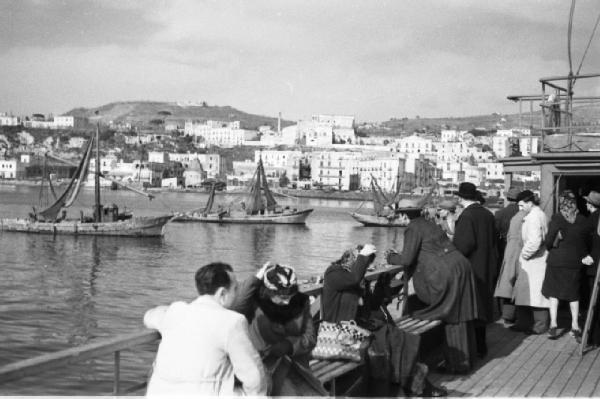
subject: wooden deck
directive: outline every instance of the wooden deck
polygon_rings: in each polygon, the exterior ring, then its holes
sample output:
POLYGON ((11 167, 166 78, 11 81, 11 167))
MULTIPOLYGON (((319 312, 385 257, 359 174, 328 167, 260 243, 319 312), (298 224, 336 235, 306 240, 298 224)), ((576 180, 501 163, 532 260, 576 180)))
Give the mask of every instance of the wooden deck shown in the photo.
POLYGON ((473 372, 466 375, 451 375, 432 372, 430 376, 433 382, 446 388, 450 396, 505 397, 540 397, 544 396, 557 397, 600 397, 600 348, 593 349, 580 356, 578 344, 568 333, 555 340, 549 340, 546 335, 528 335, 510 330, 498 322, 489 326, 487 336, 489 351, 486 358, 477 360, 473 372))

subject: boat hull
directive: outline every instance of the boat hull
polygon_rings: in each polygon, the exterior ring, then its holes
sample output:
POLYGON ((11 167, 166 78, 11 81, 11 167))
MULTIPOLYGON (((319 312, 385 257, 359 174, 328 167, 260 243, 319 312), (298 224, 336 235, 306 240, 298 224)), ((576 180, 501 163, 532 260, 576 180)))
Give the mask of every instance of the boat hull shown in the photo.
POLYGON ((149 237, 163 236, 166 224, 173 218, 172 214, 154 217, 134 217, 127 220, 115 222, 87 223, 83 223, 77 220, 68 220, 54 223, 48 222, 40 222, 27 219, 0 219, 0 230, 8 232, 19 232, 37 234, 70 235, 116 236, 149 237))
POLYGON ((214 214, 202 215, 178 215, 172 220, 175 222, 196 222, 211 223, 234 224, 304 224, 307 218, 314 209, 307 209, 300 211, 280 214, 250 215, 244 215, 234 216, 214 214))
POLYGON ((349 214, 356 220, 361 223, 365 226, 386 227, 405 227, 409 224, 411 219, 419 216, 421 209, 419 208, 411 208, 404 210, 400 210, 398 214, 400 215, 404 215, 407 217, 401 217, 392 219, 382 216, 370 215, 362 214, 354 212, 349 214))

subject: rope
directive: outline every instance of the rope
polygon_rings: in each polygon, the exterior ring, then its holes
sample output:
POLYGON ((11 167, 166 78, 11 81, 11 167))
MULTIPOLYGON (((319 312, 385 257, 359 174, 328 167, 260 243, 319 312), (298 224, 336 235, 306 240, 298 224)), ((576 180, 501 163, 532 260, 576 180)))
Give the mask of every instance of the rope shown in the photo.
POLYGON ((591 34, 585 50, 580 63, 577 71, 576 76, 580 74, 579 73, 583 64, 583 63, 588 51, 594 36, 599 23, 600 23, 600 12, 596 20, 593 30, 591 34))
POLYGON ((572 28, 574 11, 576 0, 572 0, 569 17, 568 32, 568 43, 567 41, 568 49, 569 73, 569 75, 572 75, 573 68, 572 67, 571 46, 572 28))

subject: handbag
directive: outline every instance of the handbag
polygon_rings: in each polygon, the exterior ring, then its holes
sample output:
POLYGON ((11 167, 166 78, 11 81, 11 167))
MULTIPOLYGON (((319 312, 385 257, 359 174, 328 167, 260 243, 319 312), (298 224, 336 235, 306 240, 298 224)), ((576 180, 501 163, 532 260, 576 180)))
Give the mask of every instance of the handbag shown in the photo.
POLYGON ((358 362, 362 360, 361 351, 368 345, 371 335, 370 331, 358 326, 354 320, 349 321, 344 321, 336 323, 322 321, 319 326, 316 345, 312 352, 313 358, 324 360, 348 360, 358 362))

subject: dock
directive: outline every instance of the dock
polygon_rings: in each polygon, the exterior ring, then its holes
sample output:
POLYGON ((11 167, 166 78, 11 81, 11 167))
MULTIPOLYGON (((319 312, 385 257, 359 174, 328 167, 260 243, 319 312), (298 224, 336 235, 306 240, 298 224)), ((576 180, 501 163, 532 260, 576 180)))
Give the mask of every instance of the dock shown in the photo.
POLYGON ((488 326, 487 338, 488 342, 488 354, 484 359, 478 359, 472 372, 465 375, 451 375, 432 372, 430 376, 432 382, 447 389, 450 397, 600 397, 600 349, 596 348, 588 351, 580 356, 579 347, 574 338, 567 333, 556 340, 550 340, 546 334, 538 335, 528 335, 510 330, 498 322, 488 326))

